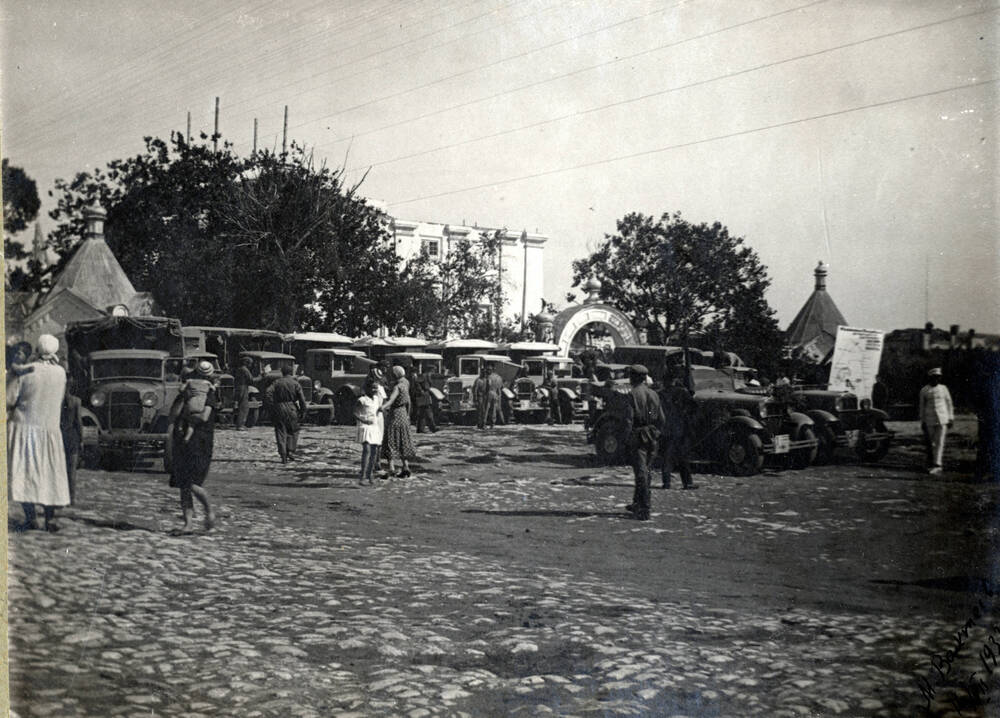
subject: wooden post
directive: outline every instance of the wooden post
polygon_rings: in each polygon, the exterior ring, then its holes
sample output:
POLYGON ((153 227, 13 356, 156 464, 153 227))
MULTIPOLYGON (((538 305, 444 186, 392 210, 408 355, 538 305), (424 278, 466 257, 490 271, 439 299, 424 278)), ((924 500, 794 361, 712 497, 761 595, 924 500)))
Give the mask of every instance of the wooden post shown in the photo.
POLYGON ((284 121, 283 125, 282 146, 282 152, 283 156, 286 152, 287 142, 288 118, 288 107, 287 104, 284 108, 284 121))
POLYGON ((215 102, 214 129, 213 136, 213 150, 217 152, 217 144, 219 133, 219 97, 215 97, 215 102))
POLYGON ((191 114, 189 110, 187 113, 187 126, 185 140, 189 144, 191 140, 191 114))
POLYGON ((526 324, 526 306, 527 284, 528 238, 525 228, 522 232, 521 239, 524 245, 523 264, 522 293, 522 308, 520 326, 520 330, 523 335, 526 324))
POLYGON ((258 126, 258 119, 254 117, 253 126, 253 148, 252 153, 255 154, 257 150, 258 126))

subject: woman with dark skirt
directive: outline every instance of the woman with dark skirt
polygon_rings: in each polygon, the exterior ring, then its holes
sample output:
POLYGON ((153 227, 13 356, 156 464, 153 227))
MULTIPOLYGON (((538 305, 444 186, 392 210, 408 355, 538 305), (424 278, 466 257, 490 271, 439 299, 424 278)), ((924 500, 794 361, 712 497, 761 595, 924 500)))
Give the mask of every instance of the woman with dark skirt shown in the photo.
MULTIPOLYGON (((191 524, 194 517, 194 497, 198 500, 205 512, 205 528, 210 531, 215 525, 216 517, 209 500, 209 496, 203 485, 210 469, 214 443, 214 425, 219 403, 216 391, 213 387, 209 392, 205 405, 213 408, 208 420, 194 427, 194 432, 188 441, 184 441, 184 430, 181 422, 176 422, 172 427, 173 435, 170 485, 180 489, 180 500, 184 523, 181 532, 188 533, 192 528, 191 524)), ((175 410, 180 411, 184 398, 179 395, 175 402, 175 410)))
POLYGON ((401 479, 411 476, 408 460, 416 457, 410 425, 410 389, 403 367, 395 366, 391 369, 396 381, 392 391, 380 410, 387 415, 384 446, 391 473, 397 460, 401 462, 401 470, 396 476, 401 479))

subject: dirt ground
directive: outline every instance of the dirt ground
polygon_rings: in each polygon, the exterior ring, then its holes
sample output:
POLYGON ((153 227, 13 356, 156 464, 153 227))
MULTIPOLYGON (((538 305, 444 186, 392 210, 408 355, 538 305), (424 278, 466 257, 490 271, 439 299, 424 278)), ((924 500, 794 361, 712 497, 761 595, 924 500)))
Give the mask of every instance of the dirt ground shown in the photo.
POLYGON ((270 429, 220 430, 208 485, 222 519, 216 530, 180 536, 176 493, 156 471, 81 472, 81 501, 64 512, 61 532, 11 534, 11 694, 17 715, 449 715, 882 716, 941 715, 997 715, 1000 673, 983 651, 998 615, 992 594, 998 578, 997 485, 973 477, 974 420, 961 416, 949 443, 944 476, 925 474, 916 423, 896 423, 894 448, 878 465, 861 465, 845 451, 834 465, 741 478, 699 472, 696 491, 654 489, 652 521, 636 523, 623 512, 632 495, 628 468, 596 466, 581 427, 510 426, 484 432, 461 426, 419 436, 414 476, 359 487, 353 427, 306 427, 296 463, 278 464, 270 429))

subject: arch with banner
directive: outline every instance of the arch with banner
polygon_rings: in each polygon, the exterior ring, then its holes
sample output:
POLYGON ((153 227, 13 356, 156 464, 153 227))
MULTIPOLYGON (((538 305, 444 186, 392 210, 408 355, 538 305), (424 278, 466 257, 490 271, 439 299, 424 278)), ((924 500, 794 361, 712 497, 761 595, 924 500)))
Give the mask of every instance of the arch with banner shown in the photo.
POLYGON ((580 343, 575 341, 581 333, 585 332, 588 326, 596 325, 605 332, 614 346, 641 344, 640 337, 638 332, 626 315, 613 307, 599 303, 588 303, 563 310, 553 318, 551 341, 559 346, 559 355, 568 357, 571 347, 580 343))

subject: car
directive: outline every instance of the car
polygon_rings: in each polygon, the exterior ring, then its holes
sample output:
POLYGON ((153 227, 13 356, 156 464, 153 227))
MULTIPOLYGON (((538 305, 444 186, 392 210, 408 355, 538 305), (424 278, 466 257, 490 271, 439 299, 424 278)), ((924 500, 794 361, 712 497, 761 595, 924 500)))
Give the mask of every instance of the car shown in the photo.
POLYGON ((828 463, 832 461, 838 448, 852 449, 862 461, 871 462, 880 461, 888 451, 893 435, 886 426, 889 414, 871 406, 870 399, 860 399, 853 392, 830 390, 819 387, 793 387, 789 389, 792 401, 805 413, 815 420, 817 436, 819 440, 818 463, 828 463))
POLYGON ((520 371, 520 366, 511 362, 506 355, 479 353, 459 356, 456 360, 457 375, 446 380, 446 397, 447 401, 444 414, 452 423, 469 424, 475 420, 477 410, 472 393, 473 385, 485 366, 491 365, 504 382, 501 399, 501 410, 507 409, 504 414, 504 420, 509 421, 511 417, 509 412, 514 394, 508 387, 520 371))
POLYGON ((163 450, 165 470, 169 472, 171 465, 171 440, 170 411, 180 388, 183 359, 159 350, 115 349, 91 352, 88 356, 90 379, 83 399, 84 405, 97 421, 99 456, 106 465, 116 465, 126 460, 130 465, 139 449, 148 447, 163 450))
MULTIPOLYGON (((663 361, 653 365, 664 367, 665 374, 653 379, 665 387, 675 378, 695 390, 693 395, 697 409, 692 419, 694 436, 692 461, 716 466, 734 475, 752 475, 758 473, 768 458, 780 466, 805 467, 814 460, 819 445, 813 430, 814 422, 808 416, 791 410, 787 404, 745 386, 738 375, 707 365, 685 365, 663 361)), ((595 444, 598 460, 607 464, 622 463, 627 457, 627 416, 629 387, 622 383, 607 387, 603 393, 603 409, 597 413, 587 439, 595 444)))

